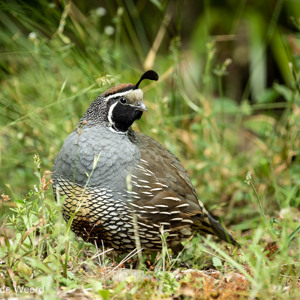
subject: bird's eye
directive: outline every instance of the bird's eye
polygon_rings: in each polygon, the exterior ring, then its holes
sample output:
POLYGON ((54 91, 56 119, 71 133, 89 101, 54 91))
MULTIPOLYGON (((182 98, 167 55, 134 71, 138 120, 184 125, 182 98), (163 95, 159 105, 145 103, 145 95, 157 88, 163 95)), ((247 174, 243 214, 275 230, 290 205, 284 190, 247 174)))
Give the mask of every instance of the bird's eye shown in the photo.
POLYGON ((127 99, 123 97, 121 99, 120 97, 120 101, 122 104, 126 104, 127 103, 127 99))

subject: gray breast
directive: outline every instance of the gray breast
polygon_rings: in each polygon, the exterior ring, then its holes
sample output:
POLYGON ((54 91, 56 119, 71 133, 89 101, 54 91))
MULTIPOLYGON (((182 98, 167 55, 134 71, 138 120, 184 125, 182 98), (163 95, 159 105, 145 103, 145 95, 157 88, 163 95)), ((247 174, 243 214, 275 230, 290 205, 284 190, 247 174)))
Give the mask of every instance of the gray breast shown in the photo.
POLYGON ((90 128, 88 127, 83 128, 80 133, 76 130, 67 137, 55 161, 54 168, 54 179, 60 177, 83 186, 88 185, 88 186, 101 188, 102 187, 110 188, 114 190, 119 190, 126 187, 126 177, 140 157, 140 153, 138 149, 129 139, 126 135, 113 132, 107 128, 95 126, 90 128))

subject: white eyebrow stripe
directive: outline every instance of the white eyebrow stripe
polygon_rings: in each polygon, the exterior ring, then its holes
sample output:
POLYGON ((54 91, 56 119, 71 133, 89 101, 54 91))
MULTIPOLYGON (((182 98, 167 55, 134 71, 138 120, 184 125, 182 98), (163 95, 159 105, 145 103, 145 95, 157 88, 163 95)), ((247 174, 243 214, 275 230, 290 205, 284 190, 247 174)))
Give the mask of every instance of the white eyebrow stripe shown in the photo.
POLYGON ((110 95, 106 97, 104 97, 104 100, 107 101, 113 98, 115 98, 126 95, 132 91, 134 89, 129 89, 131 90, 123 91, 125 92, 115 93, 110 95))

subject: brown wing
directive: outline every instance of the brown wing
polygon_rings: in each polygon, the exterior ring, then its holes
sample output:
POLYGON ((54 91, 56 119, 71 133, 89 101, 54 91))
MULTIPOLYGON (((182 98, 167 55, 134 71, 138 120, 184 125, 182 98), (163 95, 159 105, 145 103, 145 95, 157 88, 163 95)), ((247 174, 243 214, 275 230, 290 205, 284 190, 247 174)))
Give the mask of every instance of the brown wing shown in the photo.
POLYGON ((164 231, 170 232, 169 237, 176 242, 192 234, 193 227, 197 227, 198 231, 202 231, 208 233, 213 233, 208 218, 208 214, 203 205, 199 200, 187 173, 177 158, 161 145, 149 137, 137 133, 136 142, 141 152, 141 158, 132 173, 131 182, 132 189, 129 193, 132 200, 128 202, 137 217, 138 225, 144 226, 148 226, 150 234, 163 226, 164 231))

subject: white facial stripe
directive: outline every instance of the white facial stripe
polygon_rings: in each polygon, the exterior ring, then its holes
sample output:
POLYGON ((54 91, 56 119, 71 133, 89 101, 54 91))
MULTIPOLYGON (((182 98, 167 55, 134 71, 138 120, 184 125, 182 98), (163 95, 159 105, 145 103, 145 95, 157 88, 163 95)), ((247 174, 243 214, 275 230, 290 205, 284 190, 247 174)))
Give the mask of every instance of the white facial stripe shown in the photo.
POLYGON ((130 90, 118 93, 113 94, 106 97, 105 96, 105 100, 106 102, 113 98, 121 97, 122 96, 127 96, 129 102, 133 102, 142 101, 143 99, 143 93, 141 89, 130 89, 130 90))
POLYGON ((115 124, 112 119, 112 116, 113 110, 118 103, 117 101, 115 104, 114 102, 114 104, 110 106, 108 114, 108 120, 111 125, 112 126, 116 125, 115 124))
POLYGON ((115 130, 113 127, 109 127, 109 130, 115 133, 122 134, 122 135, 126 135, 127 133, 127 131, 125 132, 115 130))

